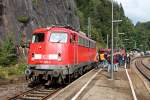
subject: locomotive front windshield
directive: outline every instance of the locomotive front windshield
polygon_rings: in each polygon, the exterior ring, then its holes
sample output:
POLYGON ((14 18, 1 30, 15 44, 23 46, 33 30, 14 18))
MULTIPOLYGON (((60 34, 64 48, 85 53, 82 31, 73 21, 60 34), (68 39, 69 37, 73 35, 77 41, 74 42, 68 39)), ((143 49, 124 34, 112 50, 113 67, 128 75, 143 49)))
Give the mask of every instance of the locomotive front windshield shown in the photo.
POLYGON ((62 43, 66 43, 67 41, 68 36, 67 33, 53 32, 52 34, 51 32, 50 41, 51 42, 62 43))
POLYGON ((32 39, 32 43, 43 42, 44 42, 44 40, 45 34, 43 33, 35 33, 37 34, 33 34, 32 39))

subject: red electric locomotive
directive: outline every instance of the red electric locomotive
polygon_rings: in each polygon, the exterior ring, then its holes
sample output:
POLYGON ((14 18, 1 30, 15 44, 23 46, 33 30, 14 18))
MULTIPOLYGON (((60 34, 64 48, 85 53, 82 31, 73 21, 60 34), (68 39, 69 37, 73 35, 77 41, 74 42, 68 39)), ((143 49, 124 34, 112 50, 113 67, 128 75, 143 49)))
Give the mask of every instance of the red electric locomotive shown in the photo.
POLYGON ((31 81, 31 83, 38 81, 44 80, 48 83, 45 84, 50 84, 55 81, 56 82, 61 83, 65 81, 63 80, 68 78, 66 77, 75 77, 82 74, 84 72, 90 68, 89 65, 93 64, 95 62, 94 59, 96 55, 96 42, 87 37, 84 33, 75 31, 70 27, 60 27, 52 26, 54 27, 43 28, 39 28, 33 31, 32 37, 32 41, 31 41, 29 46, 28 63, 28 68, 26 71, 26 73, 28 77, 31 81))

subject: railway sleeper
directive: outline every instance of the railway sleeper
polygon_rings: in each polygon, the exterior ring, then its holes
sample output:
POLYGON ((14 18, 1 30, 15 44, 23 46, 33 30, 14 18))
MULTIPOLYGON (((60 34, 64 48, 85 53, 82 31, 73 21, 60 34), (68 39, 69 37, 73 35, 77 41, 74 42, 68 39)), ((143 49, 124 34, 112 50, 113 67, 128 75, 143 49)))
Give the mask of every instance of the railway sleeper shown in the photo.
POLYGON ((44 94, 42 95, 46 94, 45 95, 49 93, 50 92, 34 92, 30 94, 44 94))
POLYGON ((34 94, 31 93, 26 95, 28 97, 45 97, 47 94, 46 95, 42 94, 34 94))
POLYGON ((21 97, 20 97, 16 100, 41 100, 43 98, 41 97, 31 97, 23 96, 21 97))

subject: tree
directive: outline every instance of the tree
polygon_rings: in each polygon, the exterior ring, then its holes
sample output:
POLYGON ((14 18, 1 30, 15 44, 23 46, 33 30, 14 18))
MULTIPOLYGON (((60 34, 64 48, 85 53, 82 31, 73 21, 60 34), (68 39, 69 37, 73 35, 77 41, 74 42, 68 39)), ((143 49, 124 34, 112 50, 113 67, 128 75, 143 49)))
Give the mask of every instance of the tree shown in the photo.
MULTIPOLYGON (((109 39, 111 35, 111 4, 110 0, 76 0, 77 5, 77 9, 78 13, 77 14, 79 17, 80 18, 81 30, 87 33, 88 16, 89 17, 91 18, 92 30, 92 39, 97 40, 95 41, 103 43, 105 44, 107 40, 107 34, 109 35, 109 39)), ((116 20, 120 19, 123 20, 122 22, 118 23, 118 27, 119 32, 125 32, 127 37, 129 34, 132 38, 132 34, 134 33, 134 26, 130 20, 124 15, 124 11, 121 4, 119 4, 116 2, 114 2, 114 19, 116 20)), ((118 35, 117 34, 117 32, 115 29, 114 31, 114 36, 118 35)), ((117 26, 117 25, 114 24, 114 30, 117 26)))
POLYGON ((7 40, 4 40, 3 44, 1 44, 0 51, 0 65, 5 66, 13 64, 15 64, 17 60, 17 57, 15 47, 13 41, 9 36, 7 40))

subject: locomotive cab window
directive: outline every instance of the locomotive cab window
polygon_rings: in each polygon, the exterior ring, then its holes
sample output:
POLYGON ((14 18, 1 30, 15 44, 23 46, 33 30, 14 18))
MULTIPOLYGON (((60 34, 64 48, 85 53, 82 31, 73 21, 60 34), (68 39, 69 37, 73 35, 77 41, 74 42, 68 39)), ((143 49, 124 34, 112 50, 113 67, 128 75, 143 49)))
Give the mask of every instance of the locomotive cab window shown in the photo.
POLYGON ((76 43, 76 35, 74 34, 75 35, 70 35, 70 43, 76 43))
POLYGON ((33 34, 32 39, 32 43, 43 42, 44 42, 45 34, 43 33, 35 33, 37 34, 33 34))
POLYGON ((52 34, 51 32, 50 41, 51 42, 62 43, 66 43, 68 38, 68 37, 67 33, 53 32, 52 34))

